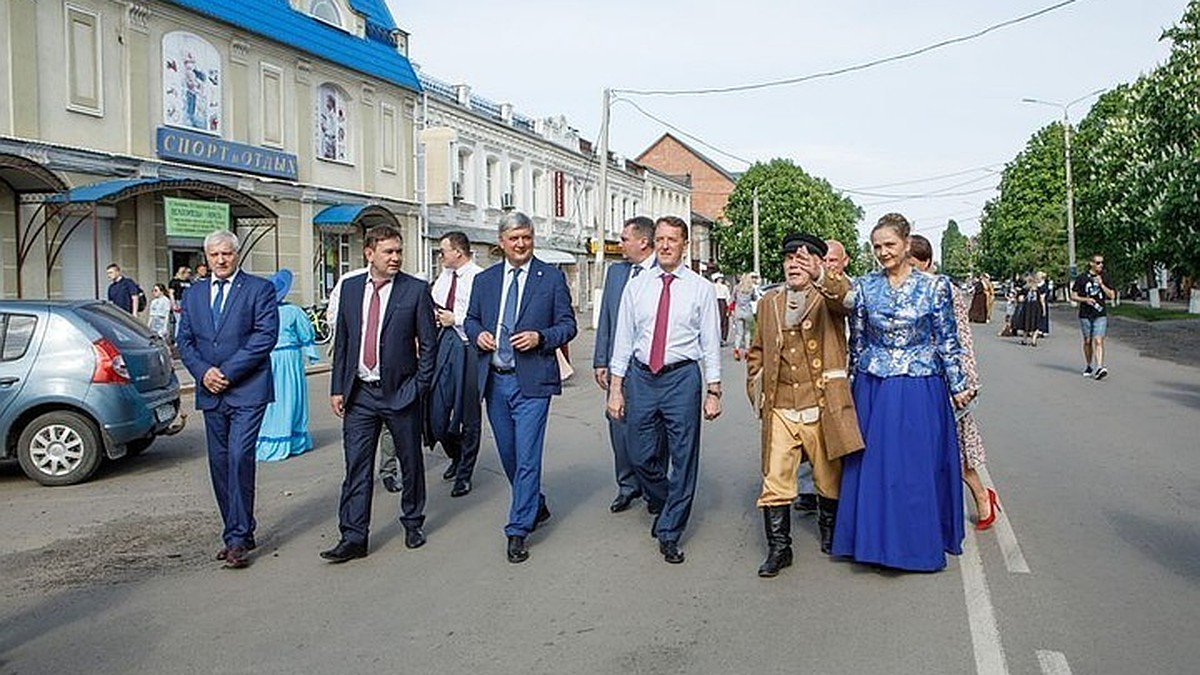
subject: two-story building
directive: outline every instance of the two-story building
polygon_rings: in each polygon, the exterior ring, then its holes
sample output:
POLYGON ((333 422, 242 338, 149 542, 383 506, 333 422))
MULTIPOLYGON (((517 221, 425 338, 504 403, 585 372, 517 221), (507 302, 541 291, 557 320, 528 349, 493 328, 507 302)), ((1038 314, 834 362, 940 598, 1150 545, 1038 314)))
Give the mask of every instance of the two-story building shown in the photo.
POLYGON ((105 297, 104 266, 115 261, 145 288, 168 280, 179 266, 199 263, 203 236, 217 228, 231 229, 242 237, 245 269, 266 274, 285 266, 298 275, 292 298, 305 303, 324 296, 341 272, 361 264, 361 233, 368 224, 389 223, 400 227, 408 243, 405 268, 417 272, 425 265, 415 190, 415 119, 422 88, 407 58, 407 34, 398 27, 382 0, 0 0, 0 191, 0 297, 105 297))

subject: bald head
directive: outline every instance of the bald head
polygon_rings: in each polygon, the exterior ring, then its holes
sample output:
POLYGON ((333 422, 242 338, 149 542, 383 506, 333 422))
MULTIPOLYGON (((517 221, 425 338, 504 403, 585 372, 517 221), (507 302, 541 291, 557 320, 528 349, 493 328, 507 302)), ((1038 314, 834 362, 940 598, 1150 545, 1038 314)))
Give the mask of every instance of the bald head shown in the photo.
POLYGON ((831 239, 825 241, 828 248, 824 261, 826 268, 832 272, 843 273, 849 260, 844 246, 837 240, 831 239))

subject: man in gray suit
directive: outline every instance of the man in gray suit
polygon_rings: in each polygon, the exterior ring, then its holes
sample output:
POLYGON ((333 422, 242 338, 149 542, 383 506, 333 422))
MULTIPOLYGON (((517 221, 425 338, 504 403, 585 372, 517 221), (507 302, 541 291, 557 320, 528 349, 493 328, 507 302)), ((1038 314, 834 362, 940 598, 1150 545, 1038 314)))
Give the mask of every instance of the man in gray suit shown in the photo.
MULTIPOLYGON (((627 261, 614 264, 610 267, 605 282, 596 332, 593 360, 594 375, 599 388, 608 391, 610 377, 608 369, 621 296, 629 279, 655 266, 654 245, 655 226, 653 220, 639 215, 625 222, 621 235, 621 246, 627 261)), ((617 513, 627 510, 633 501, 643 494, 627 452, 628 426, 624 419, 615 420, 610 417, 608 421, 618 493, 610 506, 610 512, 617 513)))

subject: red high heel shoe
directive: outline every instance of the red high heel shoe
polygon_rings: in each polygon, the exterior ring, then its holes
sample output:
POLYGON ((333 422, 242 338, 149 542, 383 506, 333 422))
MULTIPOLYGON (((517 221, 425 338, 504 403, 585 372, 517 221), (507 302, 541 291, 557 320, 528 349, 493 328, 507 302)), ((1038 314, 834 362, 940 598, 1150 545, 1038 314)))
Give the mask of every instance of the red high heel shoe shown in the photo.
POLYGON ((990 488, 986 488, 990 508, 990 512, 987 518, 978 518, 975 527, 976 531, 983 531, 989 529, 994 523, 997 516, 997 512, 1002 510, 998 501, 997 493, 990 488))

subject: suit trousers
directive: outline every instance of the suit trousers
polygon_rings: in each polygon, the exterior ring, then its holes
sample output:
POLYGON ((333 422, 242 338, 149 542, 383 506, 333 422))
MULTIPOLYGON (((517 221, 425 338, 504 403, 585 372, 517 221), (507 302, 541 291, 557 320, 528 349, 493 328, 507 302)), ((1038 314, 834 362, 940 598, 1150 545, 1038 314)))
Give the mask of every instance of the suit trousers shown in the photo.
POLYGON ((661 510, 654 535, 662 541, 678 541, 687 525, 695 493, 699 463, 701 411, 704 382, 698 364, 692 363, 655 375, 636 364, 629 369, 626 379, 626 417, 630 433, 630 458, 647 496, 651 511, 661 510), (660 451, 660 433, 665 439, 667 451, 665 456, 660 451))
POLYGON ((343 440, 345 459, 345 477, 342 485, 339 506, 339 527, 342 541, 367 545, 373 492, 373 468, 381 430, 385 425, 390 432, 399 464, 402 489, 400 496, 400 521, 406 529, 423 526, 426 495, 424 460, 421 447, 419 405, 415 402, 400 410, 387 409, 382 402, 382 392, 379 386, 356 381, 346 406, 343 422, 343 440))
POLYGON ((624 495, 645 494, 637 477, 630 455, 629 446, 637 442, 637 438, 630 438, 630 427, 625 419, 615 420, 610 417, 608 423, 610 442, 614 459, 614 472, 619 494, 624 495))
POLYGON ((482 420, 482 413, 478 388, 478 352, 475 347, 464 343, 464 377, 462 397, 462 424, 460 432, 451 434, 443 443, 443 448, 450 459, 458 464, 457 480, 471 480, 479 452, 482 420))
POLYGON ((212 484, 224 525, 222 537, 226 546, 249 546, 253 543, 256 524, 254 514, 257 438, 267 405, 247 406, 232 406, 222 400, 215 409, 204 411, 208 458, 212 484))
POLYGON ((841 479, 841 460, 828 460, 825 452, 820 419, 806 425, 803 421, 789 419, 781 410, 770 410, 764 423, 769 425, 767 442, 761 453, 762 490, 756 504, 758 507, 781 506, 791 504, 798 494, 797 468, 805 457, 811 465, 811 476, 817 495, 831 499, 838 499, 841 479))
POLYGON ((504 530, 507 536, 527 536, 535 527, 537 514, 544 500, 541 490, 542 454, 550 401, 550 397, 528 397, 521 393, 519 381, 515 373, 503 374, 492 371, 486 385, 487 412, 501 462, 512 489, 509 518, 504 530))

